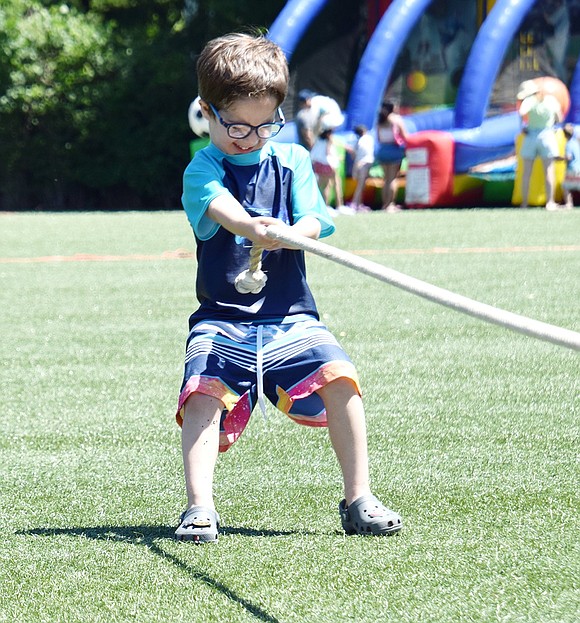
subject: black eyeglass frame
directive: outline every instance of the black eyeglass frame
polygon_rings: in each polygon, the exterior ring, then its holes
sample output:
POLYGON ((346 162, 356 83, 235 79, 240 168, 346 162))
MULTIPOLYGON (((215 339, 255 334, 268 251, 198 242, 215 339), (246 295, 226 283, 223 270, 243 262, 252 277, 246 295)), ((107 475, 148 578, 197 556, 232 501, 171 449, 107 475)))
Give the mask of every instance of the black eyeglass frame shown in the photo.
POLYGON ((256 132, 257 136, 263 140, 275 137, 281 131, 285 124, 285 117, 280 107, 277 108, 277 114, 280 119, 280 122, 268 122, 255 126, 245 123, 228 123, 223 120, 215 106, 208 102, 208 104, 220 123, 226 130, 229 137, 235 139, 243 139, 248 137, 252 132, 256 132), (232 134, 232 127, 243 128, 247 129, 247 133, 232 134), (266 135, 262 135, 259 131, 263 128, 271 128, 270 132, 266 131, 266 135))

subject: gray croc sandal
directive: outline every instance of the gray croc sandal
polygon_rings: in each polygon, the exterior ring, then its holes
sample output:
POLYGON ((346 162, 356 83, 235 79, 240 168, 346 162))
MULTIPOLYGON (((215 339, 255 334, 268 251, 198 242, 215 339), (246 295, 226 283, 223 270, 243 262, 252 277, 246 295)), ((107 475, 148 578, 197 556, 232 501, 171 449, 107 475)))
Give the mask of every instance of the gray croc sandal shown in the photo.
POLYGON ((175 536, 178 540, 187 541, 192 541, 196 543, 203 543, 216 542, 218 539, 218 532, 220 521, 220 517, 216 511, 207 507, 201 506, 192 506, 181 515, 180 520, 180 524, 175 532, 175 536))
POLYGON ((385 507, 374 495, 370 494, 358 498, 348 506, 346 506, 346 501, 342 500, 339 505, 339 511, 343 528, 346 534, 351 535, 355 534, 379 536, 382 535, 390 535, 399 532, 402 528, 402 519, 397 513, 385 507))

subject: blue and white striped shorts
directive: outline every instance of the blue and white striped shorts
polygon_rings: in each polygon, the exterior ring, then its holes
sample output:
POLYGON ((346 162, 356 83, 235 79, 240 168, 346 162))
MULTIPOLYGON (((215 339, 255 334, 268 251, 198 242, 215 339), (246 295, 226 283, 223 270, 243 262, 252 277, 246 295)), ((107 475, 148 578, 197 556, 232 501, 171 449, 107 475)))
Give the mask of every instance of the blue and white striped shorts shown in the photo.
POLYGON ((281 411, 297 422, 311 426, 326 426, 326 413, 321 399, 316 391, 337 378, 350 378, 360 392, 356 369, 340 345, 324 324, 312 317, 302 315, 272 324, 247 324, 216 321, 201 321, 192 328, 187 339, 184 376, 178 403, 177 422, 182 425, 183 407, 188 397, 195 392, 211 395, 224 403, 220 434, 220 450, 224 451, 232 445, 242 433, 256 404, 264 405, 264 396, 281 411))

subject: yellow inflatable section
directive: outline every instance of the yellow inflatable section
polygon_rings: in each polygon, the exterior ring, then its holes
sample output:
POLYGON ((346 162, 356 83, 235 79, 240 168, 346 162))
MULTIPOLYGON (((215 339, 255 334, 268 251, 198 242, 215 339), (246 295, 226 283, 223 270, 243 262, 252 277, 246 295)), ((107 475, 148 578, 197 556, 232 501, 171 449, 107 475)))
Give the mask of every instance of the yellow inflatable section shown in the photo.
MULTIPOLYGON (((528 205, 533 206, 544 206, 547 200, 545 191, 544 174, 541 160, 537 157, 533 166, 529 190, 528 205)), ((523 133, 516 137, 516 153, 517 159, 516 174, 512 199, 512 205, 520 205, 522 201, 522 179, 523 163, 520 155, 521 145, 524 137, 523 133)), ((560 160, 555 162, 555 200, 560 203, 563 197, 562 184, 565 176, 566 166, 565 160, 560 160)), ((561 129, 557 129, 556 134, 560 151, 560 156, 564 156, 565 151, 566 139, 561 129)))

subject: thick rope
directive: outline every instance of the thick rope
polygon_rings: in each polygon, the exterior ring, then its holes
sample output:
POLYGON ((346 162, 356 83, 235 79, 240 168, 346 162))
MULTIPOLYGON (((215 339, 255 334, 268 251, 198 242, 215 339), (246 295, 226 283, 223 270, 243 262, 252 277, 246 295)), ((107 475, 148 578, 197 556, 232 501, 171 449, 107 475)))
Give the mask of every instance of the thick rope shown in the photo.
POLYGON ((277 226, 268 226, 266 234, 271 238, 338 263, 417 295, 429 300, 475 317, 525 334, 540 339, 575 350, 580 350, 580 333, 532 319, 485 304, 430 284, 318 241, 292 233, 288 229, 277 226))
POLYGON ((262 248, 252 245, 250 252, 250 257, 249 268, 241 272, 236 278, 234 284, 237 291, 243 294, 249 294, 247 293, 257 294, 262 290, 265 285, 267 280, 267 275, 261 269, 262 248))

